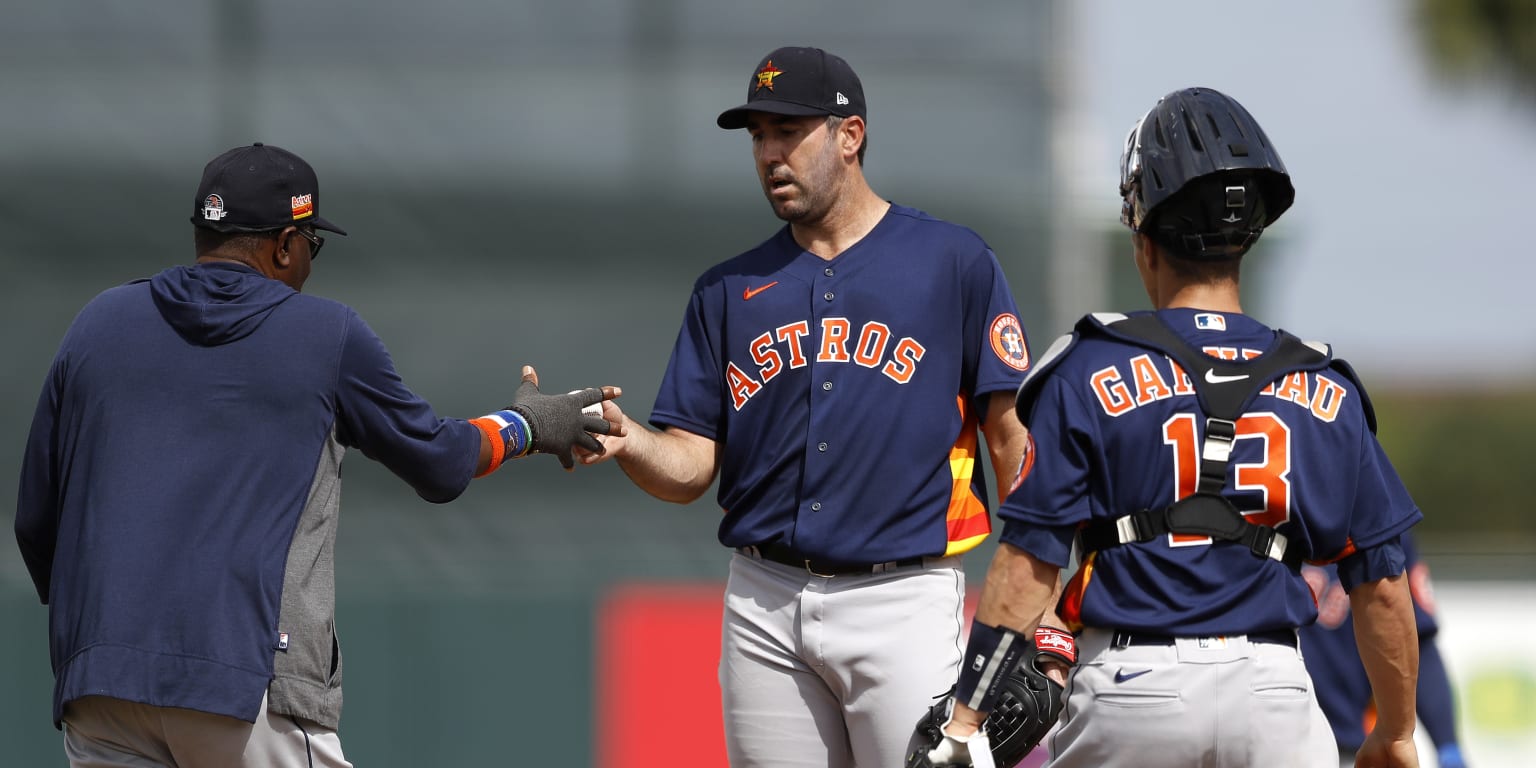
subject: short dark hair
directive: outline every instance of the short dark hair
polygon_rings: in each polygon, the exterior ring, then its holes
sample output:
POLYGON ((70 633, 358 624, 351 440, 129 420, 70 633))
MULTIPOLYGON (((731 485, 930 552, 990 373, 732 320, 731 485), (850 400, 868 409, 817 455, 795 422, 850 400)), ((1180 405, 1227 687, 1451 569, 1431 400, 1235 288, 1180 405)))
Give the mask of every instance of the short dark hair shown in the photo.
POLYGON ((1239 280, 1242 256, 1216 259, 1208 258, 1191 258, 1174 249, 1159 243, 1171 269, 1178 278, 1187 282, 1202 284, 1213 284, 1230 281, 1236 284, 1239 280))
MULTIPOLYGON (((827 124, 829 131, 835 132, 846 117, 834 115, 827 115, 827 124)), ((857 157, 862 167, 868 144, 867 119, 866 121, 866 130, 863 139, 857 153, 857 157)))
POLYGON ((259 246, 275 237, 280 230, 253 232, 220 232, 202 227, 194 227, 194 238, 195 252, 198 257, 220 250, 249 254, 254 252, 259 246))

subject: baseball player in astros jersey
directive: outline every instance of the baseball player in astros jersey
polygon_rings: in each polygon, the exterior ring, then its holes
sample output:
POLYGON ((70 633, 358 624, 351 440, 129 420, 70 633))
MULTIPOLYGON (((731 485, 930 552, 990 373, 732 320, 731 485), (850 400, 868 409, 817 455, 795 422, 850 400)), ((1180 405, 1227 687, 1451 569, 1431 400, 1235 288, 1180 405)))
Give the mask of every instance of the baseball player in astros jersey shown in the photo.
POLYGON ((1008 667, 1050 600, 1050 591, 1076 543, 1082 560, 1056 611, 1079 632, 1077 665, 1070 672, 1057 732, 1047 740, 1053 766, 1327 766, 1337 755, 1298 649, 1297 628, 1314 620, 1317 610, 1299 564, 1334 561, 1353 607, 1362 661, 1375 692, 1380 720, 1360 751, 1360 765, 1412 766, 1417 644, 1400 536, 1422 517, 1375 439, 1373 411, 1353 372, 1319 343, 1301 341, 1241 313, 1238 282, 1240 257, 1294 199, 1290 177, 1261 128, 1238 102, 1211 89, 1193 88, 1168 94, 1131 130, 1122 164, 1124 219, 1132 230, 1135 262, 1155 312, 1089 315, 1042 356, 1019 393, 1017 408, 1033 439, 1034 467, 1001 507, 1004 530, 972 628, 946 734, 968 739, 989 707, 993 674, 1008 667))
MULTIPOLYGON (((1354 765, 1354 757, 1375 718, 1371 687, 1358 655, 1349 603, 1334 565, 1308 566, 1302 569, 1318 603, 1318 621, 1300 629, 1307 667, 1316 687, 1317 697, 1331 725, 1343 765, 1354 765)), ((1416 695, 1416 712, 1436 749, 1436 764, 1441 768, 1467 768, 1459 743, 1452 685, 1435 639, 1438 629, 1428 565, 1420 559, 1411 535, 1405 534, 1402 539, 1419 640, 1419 677, 1416 695)))
POLYGON ((747 102, 718 116, 722 129, 747 129, 762 189, 784 227, 758 246, 705 272, 696 282, 649 422, 661 431, 640 428, 606 447, 640 489, 680 504, 697 499, 719 475, 720 542, 732 549, 719 670, 728 753, 731 765, 887 768, 901 764, 912 722, 953 679, 959 661, 964 583, 959 556, 988 536, 990 526, 979 431, 998 477, 1015 475, 1028 439, 1011 408, 1029 362, 1026 341, 1008 285, 993 253, 974 232, 877 197, 861 174, 867 114, 861 82, 844 60, 817 48, 780 48, 762 59, 749 76, 747 102))

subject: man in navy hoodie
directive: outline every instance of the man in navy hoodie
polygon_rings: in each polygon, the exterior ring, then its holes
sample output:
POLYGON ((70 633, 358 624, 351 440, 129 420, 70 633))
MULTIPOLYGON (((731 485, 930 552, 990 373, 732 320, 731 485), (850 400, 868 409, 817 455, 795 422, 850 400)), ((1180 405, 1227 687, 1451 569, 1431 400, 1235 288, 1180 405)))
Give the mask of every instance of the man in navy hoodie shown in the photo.
POLYGON ((478 419, 444 419, 402 383, 382 342, 354 311, 343 304, 299 293, 324 242, 317 230, 346 233, 320 216, 317 178, 309 165, 288 151, 259 143, 224 153, 207 164, 194 204, 196 262, 105 291, 84 307, 67 332, 42 388, 23 462, 15 526, 19 547, 42 601, 49 606, 50 648, 56 682, 52 712, 73 766, 347 766, 336 734, 342 705, 341 658, 334 630, 334 551, 342 455, 351 446, 385 465, 431 503, 447 502, 506 460, 535 452, 555 453, 569 470, 573 444, 601 453, 593 434, 621 434, 622 427, 582 410, 620 394, 614 386, 543 395, 529 366, 510 406, 478 419))

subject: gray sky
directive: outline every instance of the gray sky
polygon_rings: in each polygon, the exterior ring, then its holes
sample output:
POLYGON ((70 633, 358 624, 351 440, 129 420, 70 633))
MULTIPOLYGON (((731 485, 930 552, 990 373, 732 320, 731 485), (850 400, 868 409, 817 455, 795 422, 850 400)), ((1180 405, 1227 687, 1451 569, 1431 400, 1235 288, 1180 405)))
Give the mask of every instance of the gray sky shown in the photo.
POLYGON ((1130 125, 1164 93, 1196 85, 1216 88, 1241 101, 1266 129, 1292 174, 1298 201, 1273 230, 1288 242, 1280 253, 1290 269, 1268 273, 1285 282, 1264 286, 1269 323, 1333 343, 1339 354, 1374 373, 1450 383, 1459 375, 1471 382, 1529 380, 1536 375, 1536 272, 1530 238, 1521 228, 1536 217, 1531 187, 1536 178, 1536 110, 1517 105, 1500 86, 1445 85, 1430 72, 1412 28, 1411 3, 1394 0, 1294 0, 1285 4, 1166 0, 1154 3, 1086 0, 1071 5, 1080 42, 1073 63, 1080 94, 1080 144, 1071 151, 1086 186, 1077 191, 1086 216, 1116 216, 1119 205, 1113 194, 1120 146, 1130 125))

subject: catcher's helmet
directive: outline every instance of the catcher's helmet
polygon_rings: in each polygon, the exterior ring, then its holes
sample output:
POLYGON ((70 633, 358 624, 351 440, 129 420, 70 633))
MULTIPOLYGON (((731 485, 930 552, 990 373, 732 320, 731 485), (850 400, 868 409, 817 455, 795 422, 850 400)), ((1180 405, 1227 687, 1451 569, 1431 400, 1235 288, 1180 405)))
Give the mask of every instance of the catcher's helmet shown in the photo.
POLYGON ((1294 201, 1294 189, 1281 159, 1260 126, 1243 106, 1227 95, 1209 88, 1188 88, 1165 95, 1129 132, 1121 162, 1122 222, 1135 231, 1145 233, 1179 255, 1199 259, 1226 259, 1244 254, 1266 227, 1277 219, 1294 201))

